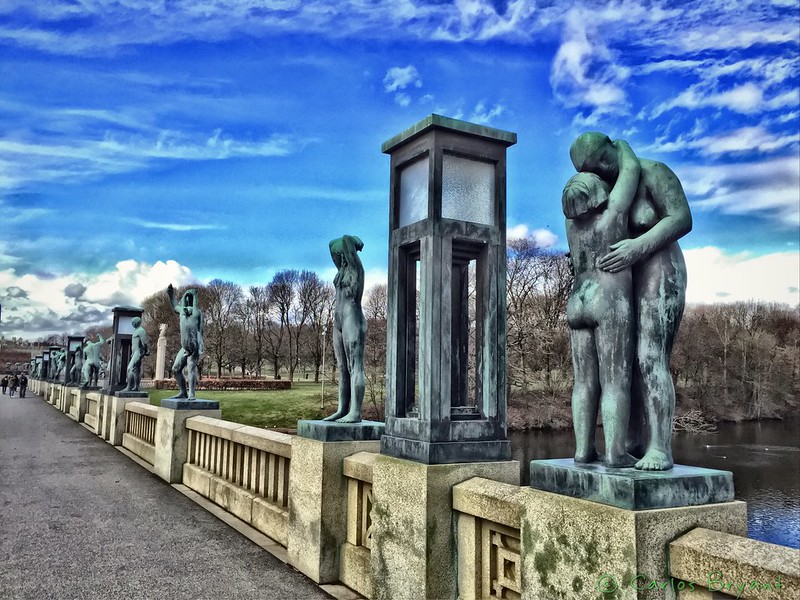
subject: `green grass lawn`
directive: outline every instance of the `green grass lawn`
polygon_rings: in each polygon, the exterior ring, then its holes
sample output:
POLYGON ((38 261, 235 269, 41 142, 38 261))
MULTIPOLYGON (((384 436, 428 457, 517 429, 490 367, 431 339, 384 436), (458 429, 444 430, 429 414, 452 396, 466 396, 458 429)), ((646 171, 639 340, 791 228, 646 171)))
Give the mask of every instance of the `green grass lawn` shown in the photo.
MULTIPOLYGON (((310 382, 294 382, 291 390, 250 391, 201 391, 196 395, 200 398, 218 401, 222 412, 222 419, 239 423, 260 427, 278 427, 295 428, 298 419, 318 419, 332 412, 337 403, 337 386, 327 381, 325 388, 325 410, 320 409, 321 393, 321 384, 310 382)), ((159 406, 161 400, 176 395, 176 390, 150 390, 150 403, 159 406)))

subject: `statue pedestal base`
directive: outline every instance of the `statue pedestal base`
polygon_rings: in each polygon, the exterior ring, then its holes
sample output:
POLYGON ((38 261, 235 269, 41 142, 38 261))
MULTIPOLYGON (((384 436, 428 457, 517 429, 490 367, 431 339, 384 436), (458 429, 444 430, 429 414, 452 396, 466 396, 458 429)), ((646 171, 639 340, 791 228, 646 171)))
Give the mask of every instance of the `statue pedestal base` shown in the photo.
POLYGON ((149 398, 148 392, 142 391, 128 391, 118 390, 113 393, 113 396, 121 398, 136 398, 138 399, 149 398))
POLYGON ((297 436, 324 442, 359 441, 379 441, 384 431, 384 423, 372 421, 363 421, 356 423, 339 423, 331 421, 317 420, 299 420, 297 426, 297 436))
POLYGON ((193 398, 195 399, 177 398, 169 398, 161 400, 161 407, 176 410, 219 410, 219 403, 216 401, 193 398))
POLYGON ((169 483, 182 482, 183 467, 187 460, 189 435, 185 423, 188 418, 201 415, 213 418, 221 418, 221 413, 218 402, 209 400, 197 399, 172 399, 163 399, 157 413, 157 419, 155 435, 155 457, 153 466, 155 474, 169 483))
MULTIPOLYGON (((345 457, 361 452, 378 453, 380 441, 322 441, 298 435, 292 442, 291 467, 289 471, 289 499, 288 552, 290 564, 317 583, 324 584, 338 581, 340 576, 339 565, 340 548, 347 538, 348 485, 343 466, 345 457)), ((325 422, 333 430, 342 424, 325 422)), ((304 421, 298 421, 298 432, 304 421)), ((311 421, 305 423, 321 423, 311 421)))
POLYGON ((530 484, 532 488, 632 510, 641 510, 702 505, 729 502, 734 499, 733 475, 729 471, 677 465, 668 471, 642 471, 632 468, 608 468, 600 463, 576 464, 573 459, 531 460, 530 467, 530 484))

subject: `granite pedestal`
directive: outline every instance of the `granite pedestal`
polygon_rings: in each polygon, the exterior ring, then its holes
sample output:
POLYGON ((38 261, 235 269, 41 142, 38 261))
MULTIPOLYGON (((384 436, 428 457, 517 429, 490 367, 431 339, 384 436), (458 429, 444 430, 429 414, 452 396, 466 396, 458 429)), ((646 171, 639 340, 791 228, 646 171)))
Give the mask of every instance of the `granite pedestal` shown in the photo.
POLYGON ((289 486, 288 556, 290 564, 318 583, 330 583, 339 580, 339 550, 347 538, 347 480, 343 472, 343 462, 346 457, 361 452, 379 452, 382 424, 368 421, 355 424, 345 424, 321 421, 298 421, 298 436, 293 439, 289 486))
POLYGON ((576 464, 573 459, 531 460, 530 467, 530 484, 532 488, 633 510, 641 510, 710 504, 733 501, 734 497, 733 474, 727 471, 679 465, 668 471, 644 471, 633 468, 609 468, 600 463, 576 464))
POLYGON ((123 442, 123 436, 127 429, 127 412, 124 408, 128 402, 141 401, 147 403, 150 395, 146 392, 127 392, 117 391, 108 399, 110 414, 109 432, 107 441, 114 446, 121 446, 123 442))
POLYGON ((458 597, 457 572, 457 554, 452 490, 454 486, 474 477, 479 477, 519 486, 520 466, 519 461, 478 462, 432 465, 381 455, 376 461, 373 470, 373 492, 371 569, 373 593, 376 600, 416 600, 421 598, 452 599, 458 597))
POLYGON ((158 409, 155 437, 155 451, 153 468, 156 474, 169 483, 180 482, 182 478, 183 466, 187 459, 188 447, 188 431, 184 423, 188 418, 199 415, 215 418, 221 418, 221 413, 218 402, 200 399, 173 399, 162 400, 161 405, 158 409))

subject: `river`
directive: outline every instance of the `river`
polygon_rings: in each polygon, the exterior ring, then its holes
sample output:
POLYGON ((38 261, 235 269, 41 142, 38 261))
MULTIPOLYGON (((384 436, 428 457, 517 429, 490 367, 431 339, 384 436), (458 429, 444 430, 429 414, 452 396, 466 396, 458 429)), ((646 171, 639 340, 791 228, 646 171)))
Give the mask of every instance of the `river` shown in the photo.
MULTIPOLYGON (((734 476, 735 498, 747 502, 749 536, 755 539, 800 549, 800 418, 781 421, 768 421, 719 424, 718 432, 711 434, 677 433, 673 435, 673 450, 676 462, 680 464, 733 471, 734 476)), ((575 451, 572 430, 564 431, 542 431, 510 432, 514 459, 527 465, 531 459, 571 457, 575 451)), ((523 465, 523 484, 528 484, 528 469, 523 465)))

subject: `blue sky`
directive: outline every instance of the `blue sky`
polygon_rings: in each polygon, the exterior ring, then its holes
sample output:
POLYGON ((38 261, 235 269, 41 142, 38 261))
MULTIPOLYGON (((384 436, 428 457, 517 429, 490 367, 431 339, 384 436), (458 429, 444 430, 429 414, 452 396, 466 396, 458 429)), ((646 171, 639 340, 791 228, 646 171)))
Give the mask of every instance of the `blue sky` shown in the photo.
POLYGON ((52 332, 79 331, 110 318, 109 306, 136 302, 167 285, 222 278, 245 284, 264 284, 281 268, 307 268, 333 279, 327 241, 348 232, 365 240, 362 256, 370 284, 386 280, 389 158, 380 152, 380 143, 433 112, 517 132, 519 142, 508 151, 508 223, 510 235, 531 235, 552 248, 566 247, 559 193, 573 171, 568 154, 569 143, 583 130, 600 130, 629 141, 639 156, 662 160, 680 176, 693 210, 695 230, 681 242, 689 267, 689 300, 712 302, 752 298, 798 303, 800 212, 800 11, 796 1, 610 2, 507 0, 319 0, 51 1, 32 3, 0 0, 0 294, 4 334, 34 338, 52 332))

